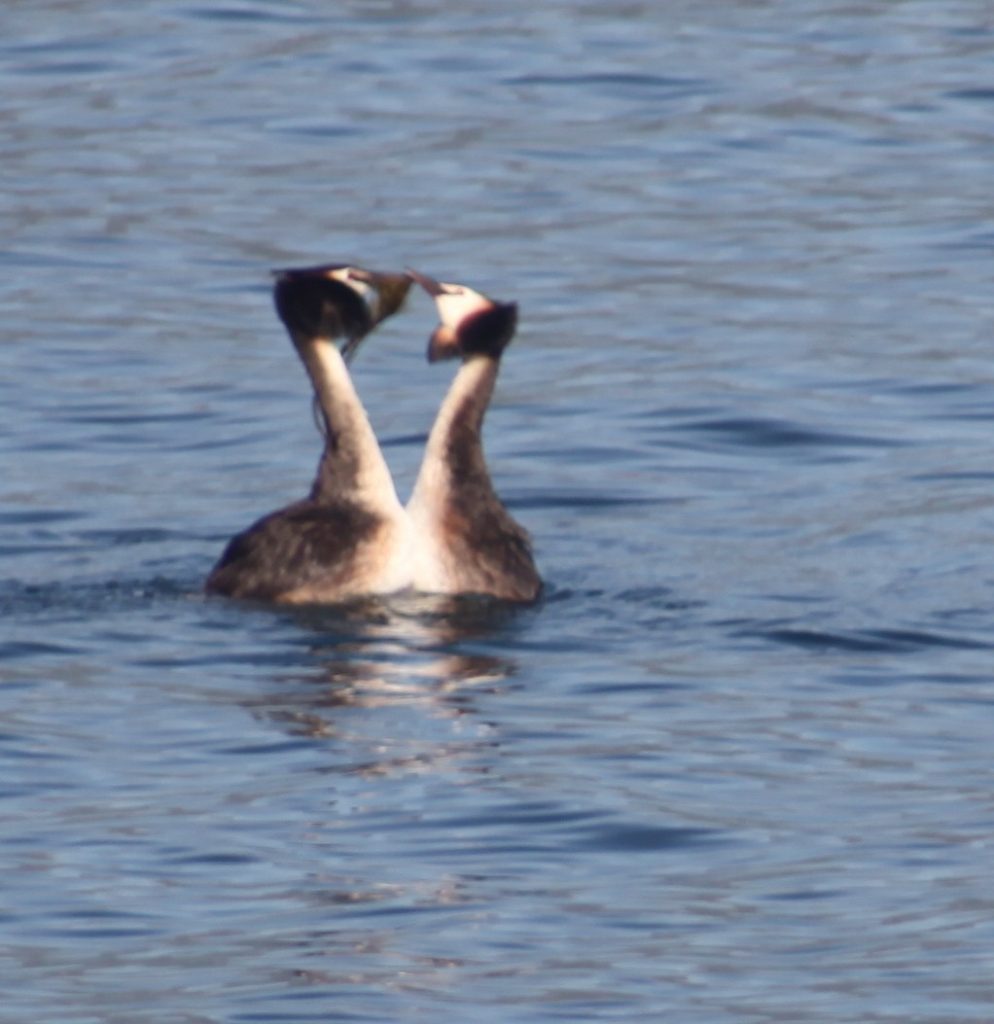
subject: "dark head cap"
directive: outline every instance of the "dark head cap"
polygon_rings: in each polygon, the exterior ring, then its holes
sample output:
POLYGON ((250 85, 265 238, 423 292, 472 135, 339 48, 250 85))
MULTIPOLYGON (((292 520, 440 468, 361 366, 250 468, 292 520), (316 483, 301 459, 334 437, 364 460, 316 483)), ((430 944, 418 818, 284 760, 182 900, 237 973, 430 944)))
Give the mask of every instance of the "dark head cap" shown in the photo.
POLYGON ((406 275, 379 273, 348 265, 323 265, 314 267, 277 271, 274 292, 274 301, 278 315, 297 345, 318 339, 343 340, 342 356, 351 357, 360 342, 377 324, 400 309, 411 283, 406 275))

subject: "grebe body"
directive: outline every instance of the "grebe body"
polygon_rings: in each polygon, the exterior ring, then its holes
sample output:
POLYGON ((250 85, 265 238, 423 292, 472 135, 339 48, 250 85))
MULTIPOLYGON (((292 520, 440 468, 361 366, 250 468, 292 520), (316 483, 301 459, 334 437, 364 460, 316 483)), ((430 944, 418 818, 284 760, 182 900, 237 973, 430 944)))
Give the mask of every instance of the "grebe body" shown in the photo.
POLYGON ((484 456, 481 433, 484 417, 493 393, 503 352, 515 333, 518 309, 514 303, 499 303, 463 285, 441 283, 416 272, 407 271, 435 300, 441 322, 429 340, 428 359, 433 362, 460 357, 461 363, 434 422, 412 495, 406 507, 418 548, 412 569, 416 589, 447 594, 476 593, 516 602, 532 602, 540 595, 542 583, 534 564, 528 535, 509 513, 494 490, 484 456))
POLYGON ((403 275, 376 274, 359 268, 334 265, 279 272, 274 291, 275 306, 310 377, 326 441, 310 496, 262 518, 231 540, 206 581, 206 592, 283 603, 323 603, 400 589, 410 583, 404 566, 409 540, 408 518, 398 498, 389 471, 345 363, 363 339, 377 324, 400 308, 411 282, 403 275), (344 342, 341 352, 335 340, 344 342))
POLYGON ((440 283, 418 273, 378 274, 355 267, 332 265, 279 272, 274 291, 275 307, 310 378, 326 442, 309 496, 262 518, 231 539, 205 583, 208 593, 287 604, 333 603, 408 589, 445 595, 478 594, 514 602, 533 602, 542 590, 526 531, 517 524, 495 493, 483 453, 481 429, 498 374, 501 356, 515 332, 517 313, 514 303, 498 303, 465 286, 440 283), (441 322, 428 343, 428 360, 462 359, 434 422, 410 501, 402 505, 346 363, 374 326, 399 309, 413 280, 434 296, 441 322))

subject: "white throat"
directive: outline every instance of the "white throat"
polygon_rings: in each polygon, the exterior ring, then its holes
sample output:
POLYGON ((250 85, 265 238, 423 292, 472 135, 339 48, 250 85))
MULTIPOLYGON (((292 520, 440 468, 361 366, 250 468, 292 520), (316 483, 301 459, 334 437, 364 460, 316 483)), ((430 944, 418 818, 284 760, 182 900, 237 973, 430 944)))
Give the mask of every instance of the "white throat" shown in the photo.
POLYGON ((320 402, 339 443, 350 447, 358 464, 358 470, 354 496, 357 502, 391 515, 401 508, 390 471, 347 367, 336 345, 330 341, 322 340, 317 342, 316 353, 322 379, 320 402))
POLYGON ((443 326, 455 330, 468 316, 493 307, 494 303, 485 296, 478 292, 460 285, 440 283, 440 287, 445 290, 434 297, 440 320, 443 326))

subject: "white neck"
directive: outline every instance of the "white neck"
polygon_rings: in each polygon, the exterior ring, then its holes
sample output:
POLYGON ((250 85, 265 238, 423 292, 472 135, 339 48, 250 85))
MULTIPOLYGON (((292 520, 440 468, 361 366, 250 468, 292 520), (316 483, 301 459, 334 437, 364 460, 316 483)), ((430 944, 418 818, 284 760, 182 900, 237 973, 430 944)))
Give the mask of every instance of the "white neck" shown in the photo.
POLYGON ((451 485, 448 463, 448 447, 456 418, 465 416, 469 418, 475 431, 479 430, 493 391, 499 365, 495 359, 474 356, 461 365, 441 405, 430 433, 409 506, 431 502, 437 498, 443 498, 451 485))
POLYGON ((333 342, 321 339, 312 345, 311 358, 304 359, 332 437, 328 439, 318 474, 318 485, 322 484, 325 473, 330 475, 325 484, 334 488, 336 475, 347 490, 342 495, 374 508, 393 511, 399 504, 392 477, 347 367, 337 347, 333 342))

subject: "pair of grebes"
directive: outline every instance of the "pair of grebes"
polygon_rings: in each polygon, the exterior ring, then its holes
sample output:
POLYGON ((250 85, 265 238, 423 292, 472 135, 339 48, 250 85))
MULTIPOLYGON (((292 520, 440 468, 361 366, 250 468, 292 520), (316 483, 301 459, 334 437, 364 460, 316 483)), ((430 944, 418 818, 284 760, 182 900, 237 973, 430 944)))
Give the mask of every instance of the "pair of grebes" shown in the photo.
POLYGON ((408 590, 446 595, 479 594, 516 602, 534 601, 542 589, 526 532, 515 522, 494 491, 482 449, 481 428, 498 373, 501 355, 516 331, 517 305, 497 302, 465 286, 438 282, 418 272, 378 273, 354 266, 326 265, 278 272, 274 289, 275 307, 309 376, 325 442, 310 496, 260 519, 230 541, 205 583, 208 593, 287 604, 332 603, 408 590), (461 365, 439 409, 410 500, 403 506, 347 366, 363 339, 381 322, 399 310, 414 282, 435 299, 440 322, 428 342, 428 361, 461 358, 461 365))

